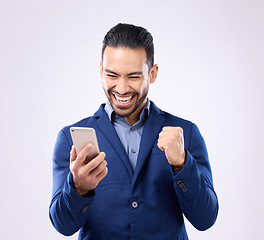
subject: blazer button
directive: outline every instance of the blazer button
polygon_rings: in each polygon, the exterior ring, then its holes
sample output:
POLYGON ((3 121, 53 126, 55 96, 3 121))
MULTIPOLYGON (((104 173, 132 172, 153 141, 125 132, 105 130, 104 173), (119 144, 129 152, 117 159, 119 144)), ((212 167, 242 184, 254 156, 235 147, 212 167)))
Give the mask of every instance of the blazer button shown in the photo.
POLYGON ((182 180, 178 180, 177 183, 179 187, 180 187, 183 192, 186 192, 188 190, 184 183, 183 184, 182 180))
POLYGON ((131 204, 131 205, 135 210, 138 206, 138 203, 135 201, 134 200, 131 204))
POLYGON ((89 206, 89 204, 85 204, 87 205, 84 205, 81 211, 83 213, 84 213, 88 210, 89 206))

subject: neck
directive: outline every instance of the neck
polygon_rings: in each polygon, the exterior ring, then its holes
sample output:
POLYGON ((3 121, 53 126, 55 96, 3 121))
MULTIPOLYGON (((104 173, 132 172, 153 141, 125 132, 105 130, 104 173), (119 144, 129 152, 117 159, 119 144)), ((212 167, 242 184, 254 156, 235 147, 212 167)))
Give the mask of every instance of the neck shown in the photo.
POLYGON ((132 116, 130 115, 129 117, 125 117, 126 121, 132 126, 139 120, 139 116, 140 114, 137 116, 132 116))
POLYGON ((126 121, 132 126, 139 120, 139 117, 147 101, 147 100, 143 102, 136 110, 136 111, 131 114, 127 117, 125 117, 126 121))

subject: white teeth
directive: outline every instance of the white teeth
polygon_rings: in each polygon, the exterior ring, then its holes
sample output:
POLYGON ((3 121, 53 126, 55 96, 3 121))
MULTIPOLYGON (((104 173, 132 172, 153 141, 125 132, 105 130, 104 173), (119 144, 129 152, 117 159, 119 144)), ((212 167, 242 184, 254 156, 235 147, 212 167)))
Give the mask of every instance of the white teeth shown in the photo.
POLYGON ((134 96, 124 97, 120 97, 114 94, 116 99, 120 102, 125 103, 129 102, 132 98, 134 96))

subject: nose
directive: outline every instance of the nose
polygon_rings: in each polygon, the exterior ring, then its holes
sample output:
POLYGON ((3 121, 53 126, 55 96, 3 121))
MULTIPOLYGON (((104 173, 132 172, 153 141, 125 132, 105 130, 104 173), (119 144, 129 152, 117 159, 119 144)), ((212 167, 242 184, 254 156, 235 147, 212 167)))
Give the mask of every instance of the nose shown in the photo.
POLYGON ((117 82, 116 87, 116 91, 120 94, 122 95, 127 93, 129 91, 129 87, 127 82, 126 79, 122 78, 120 78, 117 82))

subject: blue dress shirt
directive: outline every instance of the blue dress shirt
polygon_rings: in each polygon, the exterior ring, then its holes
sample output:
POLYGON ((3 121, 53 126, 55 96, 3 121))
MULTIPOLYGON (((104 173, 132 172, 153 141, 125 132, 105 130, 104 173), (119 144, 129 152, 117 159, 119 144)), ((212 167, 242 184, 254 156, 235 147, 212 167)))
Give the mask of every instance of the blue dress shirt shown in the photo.
POLYGON ((125 117, 120 116, 114 112, 114 110, 111 105, 107 101, 105 108, 105 110, 116 131, 125 150, 129 159, 131 166, 134 172, 136 166, 138 154, 139 151, 141 138, 144 126, 145 121, 149 114, 150 103, 149 99, 143 108, 143 109, 139 117, 139 120, 132 126, 126 121, 125 117))

